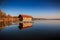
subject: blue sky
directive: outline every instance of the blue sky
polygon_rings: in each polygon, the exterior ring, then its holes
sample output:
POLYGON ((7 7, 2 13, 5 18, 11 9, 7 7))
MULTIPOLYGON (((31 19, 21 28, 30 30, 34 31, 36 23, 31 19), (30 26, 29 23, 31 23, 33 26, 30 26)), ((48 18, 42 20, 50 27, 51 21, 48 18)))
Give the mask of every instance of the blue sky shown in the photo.
MULTIPOLYGON (((49 17, 53 18, 51 17, 56 18, 54 17, 59 18, 60 18, 60 1, 58 0, 3 0, 5 1, 0 4, 0 9, 6 13, 7 14, 9 14, 13 16, 18 16, 20 14, 25 14, 30 15, 34 17, 40 17, 51 18, 49 17)), ((1 2, 1 1, 0 0, 0 2, 1 2)))

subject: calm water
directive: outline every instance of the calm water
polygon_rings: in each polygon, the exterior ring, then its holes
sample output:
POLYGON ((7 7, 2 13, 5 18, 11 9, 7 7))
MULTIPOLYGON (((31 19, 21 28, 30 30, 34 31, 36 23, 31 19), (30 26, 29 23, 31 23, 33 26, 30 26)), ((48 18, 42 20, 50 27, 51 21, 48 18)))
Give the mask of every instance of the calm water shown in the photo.
POLYGON ((26 23, 20 24, 22 23, 19 24, 7 25, 3 27, 0 27, 0 39, 5 39, 3 40, 7 39, 5 40, 14 39, 12 40, 17 39, 17 40, 20 39, 18 40, 25 39, 23 40, 28 39, 39 39, 43 40, 48 39, 53 39, 51 38, 58 40, 56 39, 60 38, 60 20, 40 20, 38 21, 39 20, 35 21, 32 23, 26 23))

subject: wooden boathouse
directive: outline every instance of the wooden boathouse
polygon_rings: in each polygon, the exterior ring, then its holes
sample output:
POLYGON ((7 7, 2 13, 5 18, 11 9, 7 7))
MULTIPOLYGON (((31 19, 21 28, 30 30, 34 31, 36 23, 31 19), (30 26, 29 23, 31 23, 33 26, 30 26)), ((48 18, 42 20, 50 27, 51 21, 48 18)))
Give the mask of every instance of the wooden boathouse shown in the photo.
POLYGON ((32 22, 32 16, 20 14, 18 17, 21 23, 22 22, 32 22))

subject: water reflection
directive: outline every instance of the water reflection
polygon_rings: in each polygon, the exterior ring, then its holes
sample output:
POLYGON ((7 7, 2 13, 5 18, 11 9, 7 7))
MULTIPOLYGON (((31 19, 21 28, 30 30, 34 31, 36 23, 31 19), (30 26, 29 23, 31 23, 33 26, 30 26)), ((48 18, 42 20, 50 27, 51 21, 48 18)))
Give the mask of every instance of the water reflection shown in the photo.
MULTIPOLYGON (((49 38, 50 39, 50 38, 53 38, 56 39, 56 37, 60 38, 60 21, 59 22, 55 20, 55 22, 51 20, 39 20, 39 21, 34 21, 34 23, 18 23, 18 25, 12 25, 7 27, 7 28, 4 29, 3 31, 0 32, 0 38, 3 38, 5 40, 5 39, 17 39, 17 40, 19 39, 19 40, 22 39, 22 40, 25 39, 26 40, 26 39, 42 39, 43 40, 43 39, 45 40, 49 38), (18 27, 19 26, 19 28, 18 27), (32 25, 33 24, 33 25, 32 25), (19 30, 20 29, 20 30, 19 30)), ((3 23, 4 25, 1 25, 0 27, 4 27, 5 26, 6 27, 5 24, 3 23)), ((1 30, 4 28, 1 28, 1 30)))
POLYGON ((2 31, 2 29, 3 29, 7 26, 11 25, 13 23, 11 22, 0 22, 0 31, 2 31))
POLYGON ((32 27, 32 23, 28 22, 30 23, 19 23, 19 29, 24 29, 32 27))

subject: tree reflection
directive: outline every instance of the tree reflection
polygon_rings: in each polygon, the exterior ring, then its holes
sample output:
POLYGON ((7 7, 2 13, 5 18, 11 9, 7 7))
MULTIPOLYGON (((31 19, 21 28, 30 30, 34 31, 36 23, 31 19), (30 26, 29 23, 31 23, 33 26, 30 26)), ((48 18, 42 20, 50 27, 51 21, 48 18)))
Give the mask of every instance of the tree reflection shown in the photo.
POLYGON ((2 31, 2 29, 3 29, 7 26, 11 25, 13 23, 9 22, 0 22, 0 31, 2 31))

